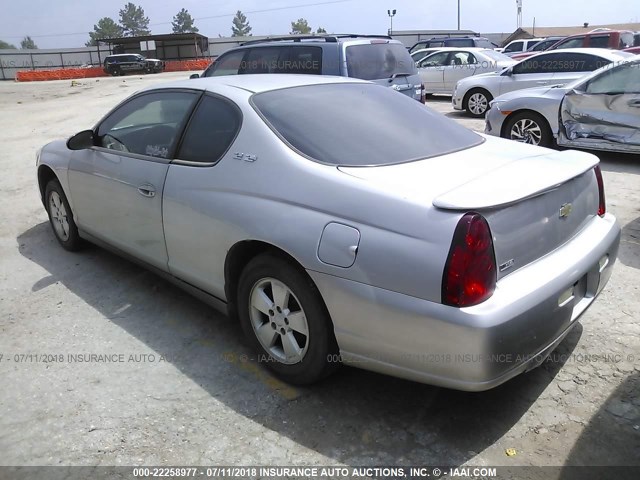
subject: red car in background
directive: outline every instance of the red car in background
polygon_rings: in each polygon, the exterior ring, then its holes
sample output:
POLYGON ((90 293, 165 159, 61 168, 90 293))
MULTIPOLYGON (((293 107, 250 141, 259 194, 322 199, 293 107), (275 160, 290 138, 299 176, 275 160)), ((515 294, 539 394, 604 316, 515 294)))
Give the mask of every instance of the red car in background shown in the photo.
MULTIPOLYGON (((622 50, 634 47, 634 32, 625 30, 617 30, 597 29, 586 33, 569 36, 561 40, 549 47, 546 51, 558 49, 573 48, 604 48, 618 50, 622 50)), ((538 52, 525 52, 512 56, 513 60, 521 60, 531 56, 538 52)))

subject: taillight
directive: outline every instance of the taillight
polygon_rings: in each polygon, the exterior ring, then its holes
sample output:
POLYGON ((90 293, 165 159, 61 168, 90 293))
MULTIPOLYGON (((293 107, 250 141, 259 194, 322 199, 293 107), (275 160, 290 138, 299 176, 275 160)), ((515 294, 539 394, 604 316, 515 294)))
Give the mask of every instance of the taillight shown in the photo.
POLYGON ((495 289, 497 278, 495 257, 491 233, 487 222, 482 215, 475 213, 468 213, 458 222, 444 270, 442 284, 442 304, 458 307, 466 307, 478 304, 491 297, 495 289))
POLYGON ((606 206, 605 197, 604 184, 601 170, 599 165, 594 167, 594 171, 596 176, 599 196, 599 201, 598 212, 597 212, 599 216, 604 216, 606 212, 606 206))

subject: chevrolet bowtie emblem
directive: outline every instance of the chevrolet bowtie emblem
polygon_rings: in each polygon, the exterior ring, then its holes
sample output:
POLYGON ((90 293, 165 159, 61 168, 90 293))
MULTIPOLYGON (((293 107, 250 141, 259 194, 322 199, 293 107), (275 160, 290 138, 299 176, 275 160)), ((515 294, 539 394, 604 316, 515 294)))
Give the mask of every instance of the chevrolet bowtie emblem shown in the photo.
POLYGON ((571 214, 572 210, 572 204, 570 203, 564 203, 560 208, 559 213, 559 217, 562 218, 568 217, 571 214))

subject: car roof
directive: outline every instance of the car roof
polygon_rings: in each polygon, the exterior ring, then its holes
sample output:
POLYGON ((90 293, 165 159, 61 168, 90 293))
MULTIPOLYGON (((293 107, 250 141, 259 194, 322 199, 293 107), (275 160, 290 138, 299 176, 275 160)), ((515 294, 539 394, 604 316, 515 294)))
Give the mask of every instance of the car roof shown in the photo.
MULTIPOLYGON (((426 51, 431 51, 435 52, 436 51, 440 52, 445 51, 458 51, 462 50, 475 51, 481 51, 492 50, 487 47, 466 47, 462 46, 460 47, 432 47, 428 49, 422 49, 426 51)), ((423 50, 418 50, 411 53, 417 53, 423 50)))
POLYGON ((360 79, 347 77, 315 75, 281 74, 252 74, 248 75, 231 75, 183 80, 175 82, 169 82, 152 86, 142 91, 151 91, 159 89, 176 88, 184 88, 208 91, 214 90, 218 87, 231 87, 253 93, 259 93, 286 88, 324 84, 371 83, 360 79))
MULTIPOLYGON (((626 56, 620 54, 621 51, 617 50, 613 50, 602 48, 568 48, 562 49, 549 50, 541 52, 534 56, 562 53, 580 53, 594 55, 612 60, 616 60, 626 56)), ((526 60, 533 58, 533 56, 523 59, 526 60)))

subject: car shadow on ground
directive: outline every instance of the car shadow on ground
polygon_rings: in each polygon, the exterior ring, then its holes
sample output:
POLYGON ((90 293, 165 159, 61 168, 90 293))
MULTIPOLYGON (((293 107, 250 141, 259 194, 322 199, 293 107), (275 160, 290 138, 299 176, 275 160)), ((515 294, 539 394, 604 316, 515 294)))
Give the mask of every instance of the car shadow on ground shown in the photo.
POLYGON ((640 269, 640 216, 626 225, 622 229, 620 247, 618 255, 618 260, 625 265, 633 268, 640 269))
POLYGON ((640 422, 640 372, 636 372, 627 377, 623 383, 612 393, 593 417, 572 448, 561 474, 558 480, 585 480, 607 478, 614 478, 618 480, 629 480, 637 478, 638 469, 604 468, 592 471, 581 469, 571 468, 576 466, 595 465, 605 466, 613 464, 610 452, 615 451, 616 465, 636 467, 640 466, 640 430, 638 426, 640 422))
POLYGON ((304 388, 292 388, 274 378, 254 360, 244 344, 240 328, 232 321, 157 276, 130 262, 92 245, 75 254, 64 251, 55 240, 48 223, 40 223, 17 237, 20 254, 49 272, 31 288, 34 292, 59 282, 98 312, 106 322, 112 322, 156 352, 168 358, 185 375, 200 385, 213 397, 247 418, 335 461, 350 465, 421 465, 435 464, 458 465, 469 460, 493 444, 514 426, 551 382, 580 339, 582 327, 578 324, 558 348, 558 360, 544 362, 542 366, 488 392, 465 393, 405 381, 352 368, 342 368, 335 375, 316 385, 304 388))

